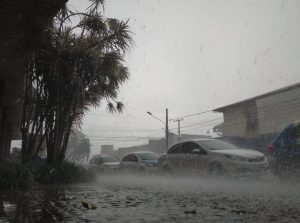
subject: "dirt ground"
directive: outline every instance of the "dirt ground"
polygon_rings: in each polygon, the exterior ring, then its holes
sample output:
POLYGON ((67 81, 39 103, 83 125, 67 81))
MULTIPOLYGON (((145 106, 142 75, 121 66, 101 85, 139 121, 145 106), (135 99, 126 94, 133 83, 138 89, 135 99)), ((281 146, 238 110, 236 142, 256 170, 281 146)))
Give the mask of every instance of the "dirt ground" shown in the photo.
POLYGON ((33 191, 19 192, 2 191, 0 197, 0 223, 5 222, 123 222, 136 222, 300 222, 300 188, 298 184, 283 183, 273 177, 261 180, 229 179, 213 179, 201 177, 170 177, 150 175, 122 175, 110 176, 100 175, 96 183, 62 188, 62 187, 41 188, 33 191), (95 205, 97 209, 88 209, 82 206, 82 200, 95 205))

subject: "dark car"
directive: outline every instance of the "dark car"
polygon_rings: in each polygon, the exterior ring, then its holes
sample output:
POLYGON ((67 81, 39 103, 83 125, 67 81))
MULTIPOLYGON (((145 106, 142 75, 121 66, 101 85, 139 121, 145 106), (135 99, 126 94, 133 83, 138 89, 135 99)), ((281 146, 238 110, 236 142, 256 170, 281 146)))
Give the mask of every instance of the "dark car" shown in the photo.
POLYGON ((287 177, 295 174, 299 175, 300 165, 300 121, 295 122, 289 125, 280 132, 274 139, 269 146, 268 151, 271 157, 270 160, 271 168, 275 174, 281 177, 287 177))
POLYGON ((95 171, 103 172, 104 171, 115 171, 119 169, 120 160, 116 157, 111 155, 97 155, 93 156, 89 163, 89 168, 95 171))

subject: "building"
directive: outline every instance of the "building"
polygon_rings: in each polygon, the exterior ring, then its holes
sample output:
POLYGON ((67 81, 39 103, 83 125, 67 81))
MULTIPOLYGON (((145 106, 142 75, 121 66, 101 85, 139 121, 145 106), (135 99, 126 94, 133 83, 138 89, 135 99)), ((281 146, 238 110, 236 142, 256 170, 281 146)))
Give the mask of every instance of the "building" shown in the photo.
POLYGON ((101 148, 101 154, 111 154, 113 150, 113 148, 115 146, 111 145, 102 145, 101 148))
POLYGON ((269 141, 288 124, 300 119, 300 82, 280 89, 238 102, 215 109, 214 111, 223 113, 224 122, 221 127, 223 137, 232 138, 255 139, 268 138, 269 141))

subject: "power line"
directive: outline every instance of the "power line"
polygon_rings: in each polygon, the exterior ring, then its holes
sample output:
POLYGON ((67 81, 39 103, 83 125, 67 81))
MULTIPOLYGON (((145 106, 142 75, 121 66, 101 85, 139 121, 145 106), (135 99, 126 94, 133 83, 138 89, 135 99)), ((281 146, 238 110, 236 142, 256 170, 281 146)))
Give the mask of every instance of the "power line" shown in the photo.
MULTIPOLYGON (((269 120, 273 118, 279 118, 291 115, 292 114, 296 114, 297 111, 300 110, 299 103, 300 99, 295 99, 286 101, 271 105, 263 106, 257 106, 256 110, 252 112, 245 110, 245 114, 247 114, 249 120, 252 121, 269 120)), ((210 128, 200 129, 202 124, 207 123, 212 123, 223 118, 216 118, 218 119, 213 119, 182 126, 184 132, 196 130, 200 131, 203 130, 209 130, 213 128, 213 126, 210 128), (196 125, 198 127, 192 127, 196 125)), ((146 129, 133 129, 111 130, 107 129, 101 130, 89 129, 95 132, 114 132, 118 133, 125 132, 157 132, 153 135, 161 134, 162 130, 146 129)), ((225 125, 228 126, 237 126, 241 124, 245 124, 247 120, 240 120, 236 119, 225 125)), ((113 139, 118 139, 134 141, 142 140, 146 140, 147 137, 142 138, 144 139, 138 138, 135 139, 131 138, 124 138, 118 137, 113 139)), ((175 130, 178 128, 173 128, 169 130, 175 130)), ((201 113, 197 113, 192 115, 197 115, 201 113)), ((149 136, 150 139, 153 136, 149 136)), ((210 111, 205 111, 208 112, 210 111)), ((200 112, 203 113, 205 112, 200 112)))
POLYGON ((85 131, 102 132, 156 132, 163 131, 163 129, 159 130, 155 129, 157 130, 151 129, 93 129, 81 128, 85 131))
POLYGON ((181 119, 194 116, 204 114, 209 112, 213 112, 211 110, 207 110, 207 111, 200 112, 188 115, 177 117, 179 118, 174 118, 177 119, 181 119))
POLYGON ((212 126, 199 126, 186 129, 181 130, 185 132, 187 131, 191 131, 196 130, 194 131, 201 130, 203 127, 211 129, 215 126, 214 125, 212 126))
MULTIPOLYGON (((206 123, 209 123, 214 121, 224 119, 222 118, 217 118, 215 119, 208 120, 206 121, 199 122, 192 124, 183 126, 180 128, 185 128, 186 127, 198 125, 206 123)), ((174 130, 178 128, 172 128, 174 129, 170 129, 170 130, 174 130)))
POLYGON ((111 142, 122 141, 134 142, 143 141, 147 141, 147 139, 93 139, 93 141, 113 141, 111 142))
MULTIPOLYGON (((213 110, 209 110, 201 112, 200 112, 188 115, 178 117, 178 119, 187 118, 185 117, 190 117, 203 114, 211 112, 213 112, 213 110)), ((267 108, 275 106, 282 104, 284 104, 292 102, 299 102, 300 100, 298 99, 293 99, 295 100, 284 101, 279 103, 275 105, 264 106, 259 109, 267 108)), ((177 119, 176 117, 175 119, 177 119)))
MULTIPOLYGON (((258 111, 252 112, 247 112, 248 115, 254 114, 258 114, 256 118, 249 118, 253 121, 256 121, 274 118, 280 118, 294 113, 298 110, 300 110, 299 105, 300 104, 295 104, 300 101, 298 100, 292 100, 288 101, 294 103, 290 105, 284 110, 286 102, 279 103, 275 105, 263 106, 258 108, 258 111), (262 119, 260 116, 265 114, 269 115, 267 117, 262 119)), ((233 123, 229 123, 225 125, 227 126, 236 126, 242 124, 243 124, 247 121, 244 120, 240 121, 236 121, 233 123)), ((220 120, 218 119, 212 119, 214 120, 209 120, 204 122, 196 123, 189 125, 184 126, 181 128, 184 128, 190 126, 199 125, 213 121, 220 120)), ((195 127, 197 128, 188 129, 184 129, 184 131, 190 131, 198 128, 200 127, 195 127)), ((199 131, 202 130, 210 130, 208 129, 199 129, 199 131)), ((212 126, 210 129, 214 128, 212 126)))
MULTIPOLYGON (((197 129, 197 131, 203 131, 208 130, 212 130, 212 128, 200 128, 202 129, 197 129)), ((188 130, 183 130, 185 133, 188 132, 192 131, 193 129, 192 130, 190 129, 188 130)))

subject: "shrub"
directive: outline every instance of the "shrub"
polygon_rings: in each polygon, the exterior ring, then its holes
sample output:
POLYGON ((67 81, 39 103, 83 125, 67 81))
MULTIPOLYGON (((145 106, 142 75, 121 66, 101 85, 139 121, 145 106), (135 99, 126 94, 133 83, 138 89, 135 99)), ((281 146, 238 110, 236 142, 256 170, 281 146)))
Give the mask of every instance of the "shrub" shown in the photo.
POLYGON ((13 161, 7 161, 3 163, 0 164, 0 187, 3 188, 17 189, 21 188, 25 188, 33 186, 34 182, 34 177, 32 173, 31 174, 30 166, 26 165, 22 165, 20 161, 11 160, 13 161))
POLYGON ((40 159, 34 162, 30 162, 23 166, 20 161, 14 160, 6 161, 0 165, 0 188, 8 188, 15 189, 31 187, 37 183, 42 184, 68 184, 89 182, 93 180, 95 177, 94 173, 81 165, 69 162, 61 162, 54 165, 48 165, 45 160, 40 159))
POLYGON ((63 184, 82 183, 92 181, 95 177, 93 172, 80 165, 70 162, 62 162, 60 163, 59 163, 54 166, 50 166, 46 164, 39 166, 39 170, 37 175, 36 181, 42 184, 63 184))

